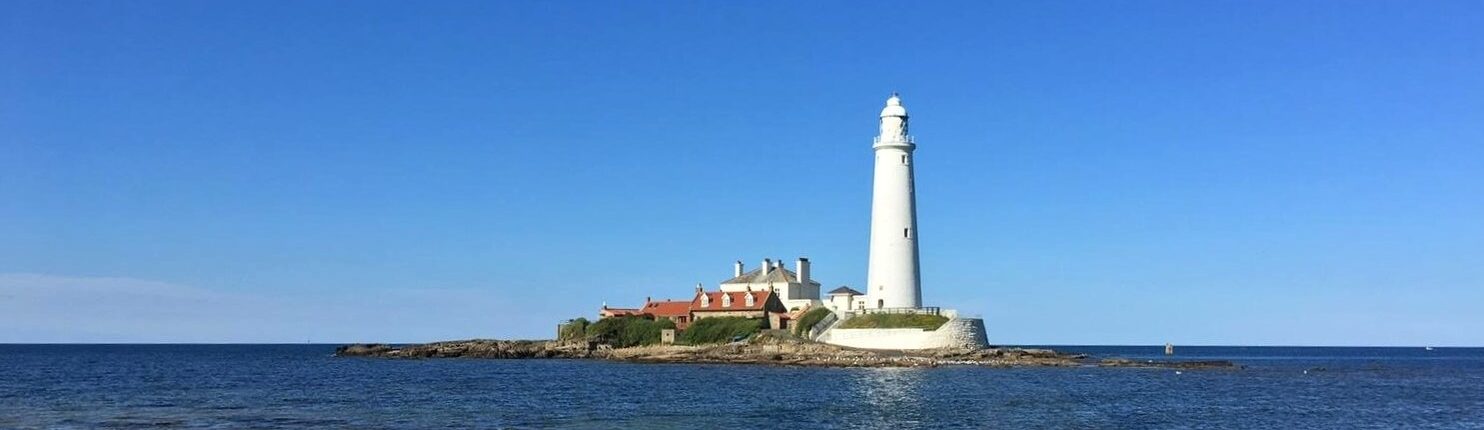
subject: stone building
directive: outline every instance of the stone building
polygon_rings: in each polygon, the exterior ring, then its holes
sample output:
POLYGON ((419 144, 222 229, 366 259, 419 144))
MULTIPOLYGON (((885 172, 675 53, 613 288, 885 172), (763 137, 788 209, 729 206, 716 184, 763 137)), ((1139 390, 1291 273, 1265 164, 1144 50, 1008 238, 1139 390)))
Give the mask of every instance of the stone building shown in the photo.
POLYGON ((682 330, 686 328, 691 321, 691 316, 690 311, 691 301, 683 300, 672 300, 654 301, 646 297, 646 303, 638 310, 637 314, 650 316, 656 320, 663 319, 668 319, 674 322, 677 328, 682 330))
POLYGON ((698 289, 695 297, 690 303, 690 311, 693 321, 711 317, 730 317, 763 318, 768 319, 770 328, 786 328, 784 321, 787 310, 777 294, 772 291, 752 291, 730 292, 723 291, 709 292, 698 289))

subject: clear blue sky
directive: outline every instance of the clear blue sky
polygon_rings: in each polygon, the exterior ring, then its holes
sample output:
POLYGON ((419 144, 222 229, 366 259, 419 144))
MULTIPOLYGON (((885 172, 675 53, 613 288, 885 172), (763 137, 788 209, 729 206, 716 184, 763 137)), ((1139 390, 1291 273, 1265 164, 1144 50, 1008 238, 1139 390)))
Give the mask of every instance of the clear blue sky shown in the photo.
POLYGON ((888 93, 899 90, 913 115, 925 301, 986 317, 992 343, 1062 344, 1484 345, 1484 4, 1477 2, 982 2, 914 4, 898 2, 456 2, 452 3, 8 1, 0 1, 0 342, 340 342, 549 337, 559 319, 593 314, 600 304, 637 305, 645 296, 686 298, 697 281, 715 287, 735 261, 807 255, 827 288, 864 282, 874 118, 888 93))

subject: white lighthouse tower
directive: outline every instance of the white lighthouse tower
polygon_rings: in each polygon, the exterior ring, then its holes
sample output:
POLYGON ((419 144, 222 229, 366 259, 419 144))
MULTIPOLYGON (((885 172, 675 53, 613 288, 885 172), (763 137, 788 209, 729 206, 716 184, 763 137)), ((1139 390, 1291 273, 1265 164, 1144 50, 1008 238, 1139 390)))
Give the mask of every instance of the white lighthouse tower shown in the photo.
POLYGON ((875 160, 869 258, 866 289, 864 295, 845 286, 830 292, 830 304, 840 320, 848 320, 855 315, 872 312, 876 309, 911 309, 902 313, 936 315, 947 319, 937 329, 907 329, 890 318, 884 319, 886 326, 875 328, 851 328, 844 324, 830 324, 820 333, 809 332, 819 342, 866 349, 913 350, 944 348, 984 348, 989 345, 983 318, 961 317, 956 310, 922 306, 913 167, 914 141, 908 133, 908 115, 896 93, 888 99, 880 115, 880 132, 874 143, 875 160))
POLYGON ((921 296, 912 157, 915 146, 913 139, 908 133, 908 116, 899 96, 893 92, 880 115, 880 132, 874 141, 875 162, 869 259, 865 308, 921 308, 921 296))

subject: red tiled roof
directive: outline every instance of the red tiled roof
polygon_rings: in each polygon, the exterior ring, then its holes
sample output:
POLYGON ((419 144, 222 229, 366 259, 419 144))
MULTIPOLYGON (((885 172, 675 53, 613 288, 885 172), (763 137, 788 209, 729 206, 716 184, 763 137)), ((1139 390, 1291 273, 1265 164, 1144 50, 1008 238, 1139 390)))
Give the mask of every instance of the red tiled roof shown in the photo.
POLYGON ((663 301, 651 301, 646 303, 638 312, 648 314, 658 317, 676 317, 689 316, 691 301, 669 300, 663 301))
POLYGON ((767 302, 772 295, 772 291, 732 292, 718 292, 699 293, 690 303, 690 310, 694 312, 719 311, 758 310, 764 310, 767 302), (722 306, 723 295, 731 295, 731 305, 727 307, 722 306), (754 301, 752 306, 746 306, 746 294, 754 294, 754 301), (710 307, 703 307, 701 299, 703 294, 709 298, 710 307))
POLYGON ((639 309, 616 308, 603 307, 600 311, 600 315, 613 316, 620 316, 639 315, 639 309))

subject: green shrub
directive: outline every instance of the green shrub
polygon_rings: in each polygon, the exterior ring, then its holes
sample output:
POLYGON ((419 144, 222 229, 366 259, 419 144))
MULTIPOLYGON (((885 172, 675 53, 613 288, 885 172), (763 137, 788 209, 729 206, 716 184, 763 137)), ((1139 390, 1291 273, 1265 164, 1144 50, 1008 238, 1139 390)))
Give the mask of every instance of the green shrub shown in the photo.
POLYGON ((667 319, 658 321, 636 316, 626 316, 604 318, 586 327, 586 335, 588 339, 618 348, 659 343, 662 328, 674 328, 674 323, 667 319))
POLYGON ((847 329, 862 328, 918 328, 928 330, 935 330, 949 320, 944 316, 926 314, 867 314, 855 316, 842 322, 838 327, 847 329))
POLYGON ((713 317, 697 319, 681 334, 680 340, 685 343, 694 345, 712 343, 721 343, 730 342, 736 339, 749 337, 757 333, 767 325, 767 319, 755 319, 740 317, 713 317))
POLYGON ((584 318, 579 317, 560 325, 558 335, 558 340, 577 340, 586 337, 586 331, 589 321, 584 318))
POLYGON ((820 307, 809 311, 803 314, 795 325, 794 329, 795 335, 804 336, 817 324, 832 312, 828 309, 820 307))

